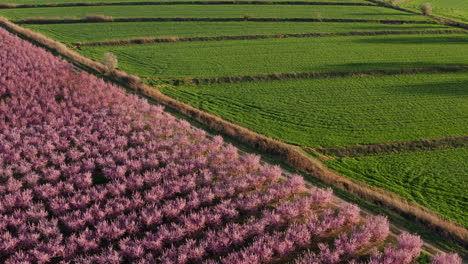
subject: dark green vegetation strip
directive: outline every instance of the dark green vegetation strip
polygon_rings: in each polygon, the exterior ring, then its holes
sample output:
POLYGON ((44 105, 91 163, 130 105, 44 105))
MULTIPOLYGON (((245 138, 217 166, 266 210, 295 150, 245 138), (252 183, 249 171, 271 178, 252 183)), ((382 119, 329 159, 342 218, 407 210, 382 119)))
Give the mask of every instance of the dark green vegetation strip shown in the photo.
POLYGON ((44 7, 48 8, 53 7, 63 7, 86 6, 117 6, 140 5, 331 5, 354 6, 374 6, 376 5, 371 3, 347 2, 331 2, 309 1, 162 1, 160 2, 154 1, 152 2, 103 2, 67 3, 60 3, 38 4, 18 4, 20 5, 12 4, 0 4, 0 9, 13 8, 40 8, 44 7))
POLYGON ((400 20, 423 21, 429 21, 432 19, 425 17, 407 13, 391 9, 375 6, 309 6, 265 5, 211 5, 207 6, 201 5, 172 5, 150 6, 135 5, 131 6, 108 6, 74 7, 40 8, 10 9, 0 9, 0 15, 12 20, 22 20, 33 17, 57 17, 61 18, 68 17, 84 18, 90 15, 101 15, 110 16, 114 18, 238 18, 242 18, 246 15, 255 18, 305 18, 312 19, 329 18, 346 19, 369 20, 400 20))
POLYGON ((324 32, 339 33, 353 31, 399 31, 406 30, 411 31, 442 30, 453 29, 446 26, 437 24, 419 25, 407 24, 397 25, 374 23, 319 23, 285 22, 280 23, 272 22, 246 22, 146 22, 112 23, 74 24, 27 25, 26 26, 31 29, 42 33, 50 37, 66 43, 89 42, 98 42, 102 41, 152 37, 184 37, 207 36, 255 34, 280 34, 312 32, 324 32))
POLYGON ((285 34, 263 35, 239 35, 211 36, 179 37, 157 38, 145 38, 125 40, 103 41, 99 42, 79 43, 73 43, 73 45, 80 46, 112 46, 119 45, 142 44, 150 43, 179 42, 204 41, 242 40, 264 39, 275 38, 288 38, 292 37, 299 38, 315 37, 338 36, 367 36, 390 35, 407 35, 442 34, 454 34, 467 33, 461 30, 438 30, 412 31, 408 30, 400 31, 395 30, 393 31, 358 31, 334 33, 319 32, 315 33, 291 33, 285 34))
POLYGON ((461 148, 468 148, 468 136, 462 136, 460 137, 443 138, 433 139, 427 139, 403 142, 388 143, 356 146, 336 148, 317 148, 315 150, 323 154, 332 156, 343 157, 355 157, 386 154, 397 154, 403 152, 426 151, 442 150, 446 149, 461 148))
POLYGON ((355 158, 341 158, 337 160, 329 160, 326 165, 351 178, 363 181, 371 185, 383 188, 396 193, 409 200, 414 201, 468 228, 468 192, 468 183, 465 178, 468 174, 468 148, 462 148, 448 150, 404 153, 387 155, 355 158))
POLYGON ((332 37, 271 39, 252 40, 248 42, 236 40, 213 42, 184 42, 102 47, 81 47, 80 52, 84 55, 100 61, 104 52, 113 52, 120 60, 120 68, 128 72, 146 78, 195 78, 226 76, 267 74, 282 72, 308 72, 357 71, 375 69, 394 69, 420 67, 429 67, 466 65, 468 61, 468 53, 459 52, 465 49, 468 38, 468 34, 452 35, 421 35, 332 37))
POLYGON ((263 134, 292 144, 313 147, 334 147, 416 140, 427 138, 438 138, 450 136, 463 136, 468 134, 468 96, 466 88, 468 84, 468 75, 464 73, 446 73, 442 74, 426 74, 358 77, 248 83, 163 88, 162 92, 177 99, 263 134))

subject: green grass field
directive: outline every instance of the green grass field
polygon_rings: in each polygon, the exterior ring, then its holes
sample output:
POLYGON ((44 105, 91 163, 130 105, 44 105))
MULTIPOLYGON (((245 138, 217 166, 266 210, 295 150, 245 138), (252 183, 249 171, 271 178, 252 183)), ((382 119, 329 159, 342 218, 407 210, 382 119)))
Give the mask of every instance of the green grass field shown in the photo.
POLYGON ((419 6, 424 3, 430 2, 433 8, 433 14, 444 17, 464 22, 468 22, 468 1, 464 0, 411 0, 401 6, 417 10, 419 10, 419 6))
POLYGON ((422 74, 410 75, 338 78, 247 83, 163 88, 162 92, 177 99, 269 136, 294 144, 313 147, 332 147, 412 140, 466 135, 468 131, 468 90, 468 74, 463 73, 455 74, 422 74))
POLYGON ((132 22, 128 23, 103 23, 81 24, 58 24, 36 25, 24 25, 31 29, 45 34, 50 37, 66 43, 85 42, 151 37, 166 37, 175 36, 180 37, 203 36, 237 35, 274 34, 318 32, 334 32, 367 31, 420 30, 437 30, 454 29, 449 27, 436 24, 420 25, 408 24, 394 25, 374 23, 315 23, 293 22, 284 22, 280 23, 274 22, 132 22))
POLYGON ((340 71, 345 71, 378 68, 392 68, 417 67, 441 65, 468 64, 468 53, 459 52, 465 49, 468 38, 468 34, 454 35, 415 35, 331 37, 305 38, 271 39, 204 42, 161 43, 138 45, 103 47, 82 47, 80 52, 99 61, 105 52, 114 52, 120 60, 120 68, 131 73, 144 77, 159 78, 198 77, 244 75, 281 72, 340 71))
POLYGON ((370 19, 428 20, 428 18, 382 7, 370 6, 307 6, 293 5, 289 6, 285 5, 160 5, 130 5, 126 6, 109 6, 75 7, 35 8, 0 9, 0 15, 13 20, 18 20, 33 17, 65 17, 69 16, 81 18, 90 15, 105 15, 117 18, 150 17, 199 17, 222 18, 240 18, 247 14, 253 17, 267 17, 290 18, 294 17, 303 18, 315 18, 319 17, 328 18, 370 19))
POLYGON ((407 199, 418 203, 468 228, 468 195, 467 191, 468 187, 467 177, 468 173, 468 148, 439 151, 417 152, 356 158, 341 158, 337 160, 328 160, 327 165, 341 173, 355 179, 363 181, 371 185, 383 188, 396 193, 407 199))
MULTIPOLYGON (((199 1, 197 0, 0 0, 0 3, 5 3, 28 4, 43 4, 66 3, 100 3, 105 2, 103 3, 124 2, 163 2, 186 1, 199 1)), ((344 3, 342 2, 351 3, 370 3, 365 0, 299 0, 306 2, 339 2, 344 3)), ((269 2, 278 1, 292 1, 290 0, 268 0, 269 2)), ((220 1, 218 0, 202 0, 205 1, 220 1)), ((251 1, 249 0, 235 0, 238 1, 251 1)))

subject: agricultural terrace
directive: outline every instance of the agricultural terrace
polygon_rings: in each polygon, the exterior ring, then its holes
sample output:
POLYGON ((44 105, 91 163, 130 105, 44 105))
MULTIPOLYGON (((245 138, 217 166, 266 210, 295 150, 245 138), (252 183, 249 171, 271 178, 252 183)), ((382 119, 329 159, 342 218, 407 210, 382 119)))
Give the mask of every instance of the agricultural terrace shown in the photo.
MULTIPOLYGON (((259 157, 250 154, 239 155, 237 149, 224 143, 221 137, 208 138, 204 131, 191 127, 188 122, 179 120, 144 100, 127 94, 124 90, 83 72, 78 72, 68 63, 0 28, 0 62, 2 73, 0 80, 0 167, 2 171, 0 194, 0 261, 5 264, 24 263, 196 263, 297 263, 326 262, 331 258, 344 262, 355 261, 411 263, 420 255, 422 242, 418 236, 402 232, 396 239, 389 236, 389 224, 384 216, 360 216, 359 206, 333 202, 331 189, 307 188, 301 176, 283 177, 281 168, 259 163, 259 157)), ((433 264, 455 260, 461 264, 461 259, 455 255, 437 255, 433 264)))
POLYGON ((430 18, 409 14, 401 11, 389 9, 389 10, 376 6, 338 6, 326 5, 322 6, 316 5, 294 5, 290 6, 286 5, 133 5, 123 6, 118 5, 114 6, 103 6, 36 8, 15 8, 3 10, 0 13, 5 17, 11 20, 23 20, 28 18, 41 17, 70 17, 83 18, 90 15, 100 15, 111 16, 115 18, 169 18, 173 17, 188 18, 242 18, 246 15, 256 18, 313 18, 370 19, 407 20, 428 21, 430 18))
POLYGON ((124 59, 120 61, 120 67, 131 73, 147 78, 161 78, 165 79, 176 78, 210 77, 266 74, 270 73, 354 71, 376 69, 447 66, 464 65, 468 60, 468 54, 459 52, 465 48, 468 41, 468 34, 452 34, 450 35, 425 35, 357 36, 333 37, 264 39, 251 40, 246 43, 244 40, 205 41, 113 46, 90 47, 86 46, 79 48, 83 54, 97 60, 101 58, 104 53, 109 51, 124 59))
MULTIPOLYGON (((398 195, 442 216, 460 226, 466 227, 467 176, 466 159, 468 128, 468 52, 468 24, 439 21, 437 17, 423 15, 418 8, 421 2, 431 2, 434 15, 467 22, 465 1, 451 0, 410 0, 399 5, 414 11, 396 8, 377 0, 242 1, 224 2, 168 0, 164 1, 110 0, 18 0, 13 5, 1 0, 0 15, 22 26, 43 34, 96 61, 100 61, 104 53, 111 52, 117 56, 119 69, 141 77, 145 83, 171 97, 259 133, 300 148, 323 164, 363 186, 370 185, 398 195), (363 151, 359 157, 333 154, 337 148, 341 154, 353 148, 372 148, 372 152, 363 151)), ((132 258, 131 253, 124 253, 123 259, 132 258)), ((208 256, 215 256, 214 251, 208 251, 208 256)), ((231 255, 221 249, 226 258, 231 255)), ((193 248, 200 244, 186 244, 193 248)))
POLYGON ((342 173, 354 178, 365 181, 377 186, 389 188, 410 200, 415 201, 437 212, 450 218, 455 219, 466 227, 468 227, 468 215, 465 209, 468 205, 468 196, 465 189, 467 168, 466 166, 459 166, 468 160, 468 148, 457 148, 453 149, 434 151, 426 151, 379 155, 351 158, 341 158, 337 160, 331 160, 326 164, 342 173), (448 173, 452 177, 447 177, 448 173))
POLYGON ((451 30, 447 26, 435 24, 424 24, 418 25, 408 24, 398 25, 375 23, 315 23, 293 22, 265 22, 261 23, 255 22, 121 22, 117 27, 114 23, 62 24, 32 25, 28 25, 29 28, 42 33, 60 41, 66 43, 79 43, 83 44, 96 42, 111 41, 119 41, 131 39, 195 37, 203 36, 207 37, 226 36, 249 35, 297 34, 308 32, 311 33, 319 33, 323 32, 332 33, 360 32, 379 31, 398 31, 413 30, 423 32, 429 30, 451 30))

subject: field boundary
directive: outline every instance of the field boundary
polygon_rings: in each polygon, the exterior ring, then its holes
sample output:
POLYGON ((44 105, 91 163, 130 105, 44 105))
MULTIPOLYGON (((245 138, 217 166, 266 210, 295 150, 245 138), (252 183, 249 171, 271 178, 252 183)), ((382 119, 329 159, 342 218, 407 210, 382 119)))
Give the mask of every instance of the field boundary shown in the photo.
POLYGON ((461 136, 459 137, 453 137, 429 139, 425 139, 402 142, 397 142, 374 144, 354 146, 330 148, 314 148, 306 147, 304 148, 319 152, 321 154, 329 156, 344 157, 356 157, 376 155, 387 154, 395 154, 404 152, 433 151, 450 149, 468 147, 468 136, 461 136))
POLYGON ((247 17, 231 18, 207 18, 179 17, 175 17, 133 18, 119 18, 105 17, 96 19, 96 17, 92 17, 79 19, 71 18, 50 18, 36 17, 13 21, 12 22, 16 24, 63 24, 86 23, 102 23, 125 22, 185 22, 183 21, 191 22, 233 22, 238 21, 261 22, 332 22, 355 23, 371 23, 394 24, 437 24, 433 21, 417 20, 389 20, 367 19, 350 19, 328 18, 255 18, 245 16, 247 17))
POLYGON ((300 38, 319 37, 342 36, 366 36, 389 35, 411 35, 434 34, 459 34, 464 33, 468 34, 468 31, 461 30, 399 30, 377 31, 362 31, 340 32, 323 32, 301 33, 274 34, 242 35, 207 36, 205 37, 201 36, 197 37, 175 37, 139 38, 123 40, 114 40, 94 42, 81 42, 71 43, 72 45, 79 46, 115 46, 137 44, 159 43, 172 42, 182 42, 205 41, 241 40, 265 39, 278 38, 300 38))
MULTIPOLYGON (((139 77, 117 70, 108 77, 155 100, 224 134, 237 139, 246 144, 265 152, 270 153, 280 158, 290 165, 313 175, 324 182, 330 184, 354 194, 363 199, 392 210, 395 210, 405 217, 416 220, 425 224, 433 230, 465 246, 468 241, 468 230, 461 226, 433 212, 414 203, 404 200, 399 196, 381 189, 369 186, 364 183, 354 181, 333 171, 325 166, 321 162, 305 153, 300 147, 293 146, 258 133, 223 119, 215 115, 190 106, 163 94, 159 91, 142 83, 139 77)), ((101 74, 106 74, 106 67, 100 63, 85 57, 71 50, 66 46, 39 33, 21 27, 4 18, 0 18, 0 24, 8 30, 61 55, 76 64, 101 74)))
POLYGON ((215 84, 232 83, 252 82, 263 81, 289 80, 294 79, 309 79, 335 77, 361 77, 371 75, 388 75, 411 74, 436 73, 463 72, 468 72, 468 65, 460 65, 458 66, 438 66, 432 67, 410 68, 386 69, 374 69, 355 71, 340 71, 318 72, 305 72, 283 73, 260 74, 254 75, 231 76, 217 77, 193 78, 179 78, 175 79, 153 78, 146 78, 146 80, 152 80, 161 81, 165 83, 169 83, 176 86, 185 85, 215 84))
POLYGON ((138 2, 98 2, 94 3, 90 2, 86 3, 65 3, 33 4, 0 4, 0 9, 25 8, 40 8, 63 7, 97 6, 119 6, 126 5, 124 6, 135 5, 327 5, 350 6, 379 6, 375 4, 363 2, 341 2, 301 1, 250 1, 245 1, 176 1, 144 2, 146 1, 138 2))

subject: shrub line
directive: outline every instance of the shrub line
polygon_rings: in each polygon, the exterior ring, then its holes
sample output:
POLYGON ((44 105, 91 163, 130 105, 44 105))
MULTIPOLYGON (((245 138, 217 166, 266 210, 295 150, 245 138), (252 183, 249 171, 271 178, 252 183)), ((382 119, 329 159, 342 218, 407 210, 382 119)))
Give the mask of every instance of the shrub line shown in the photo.
POLYGON ((72 45, 79 46, 114 46, 136 44, 161 43, 170 42, 182 42, 205 41, 241 40, 265 39, 276 38, 291 38, 289 37, 298 38, 316 37, 333 36, 364 36, 387 35, 406 35, 429 34, 447 34, 468 33, 468 31, 458 30, 396 30, 392 31, 362 31, 340 32, 336 33, 330 32, 297 33, 254 35, 226 35, 222 36, 194 37, 175 37, 153 38, 140 38, 124 40, 114 40, 94 42, 89 42, 81 43, 83 42, 72 43, 72 45))
POLYGON ((468 147, 468 136, 461 136, 457 137, 452 137, 429 139, 425 139, 402 142, 396 142, 364 145, 343 147, 327 148, 309 148, 327 156, 346 157, 356 157, 386 154, 395 154, 405 152, 428 151, 433 151, 458 148, 468 147))
MULTIPOLYGON (((116 81, 177 111, 228 136, 235 138, 246 144, 265 152, 270 153, 280 158, 290 165, 314 176, 326 183, 333 185, 366 200, 395 211, 405 216, 419 221, 425 224, 433 230, 448 238, 458 242, 463 246, 467 244, 468 238, 468 230, 461 226, 415 203, 405 200, 393 193, 352 180, 333 171, 325 166, 319 161, 309 156, 299 147, 293 146, 250 130, 246 128, 223 119, 217 116, 176 100, 145 84, 138 77, 116 69, 109 77, 116 81)), ((104 65, 85 57, 62 44, 41 34, 17 25, 5 19, 0 17, 0 25, 17 34, 56 52, 75 63, 100 74, 105 74, 107 69, 104 65)))
POLYGON ((133 5, 327 5, 350 6, 377 6, 372 3, 348 2, 329 2, 313 1, 309 2, 307 1, 177 1, 147 2, 143 1, 141 2, 110 2, 82 3, 65 3, 33 4, 10 4, 8 3, 4 4, 0 4, 0 9, 18 8, 22 8, 65 7, 92 6, 110 6, 133 5))
POLYGON ((178 86, 183 85, 217 84, 230 83, 238 83, 247 82, 266 81, 300 79, 328 78, 331 77, 354 77, 352 76, 360 77, 370 75, 388 75, 411 74, 434 73, 461 72, 468 72, 468 65, 461 65, 459 66, 437 66, 431 67, 387 69, 372 69, 356 71, 342 71, 320 72, 304 72, 282 73, 261 74, 253 75, 232 76, 216 77, 194 78, 180 78, 174 79, 152 78, 146 78, 146 80, 158 80, 178 86))
POLYGON ((434 24, 436 23, 431 21, 397 20, 388 20, 366 19, 350 19, 328 18, 252 18, 248 17, 230 18, 201 18, 179 17, 163 18, 159 17, 151 18, 113 18, 96 20, 87 18, 78 19, 68 18, 45 18, 40 17, 36 18, 27 18, 22 20, 12 21, 16 24, 62 24, 85 23, 121 22, 182 22, 186 21, 203 22, 228 22, 239 21, 262 22, 329 22, 360 23, 371 23, 394 24, 434 24))

